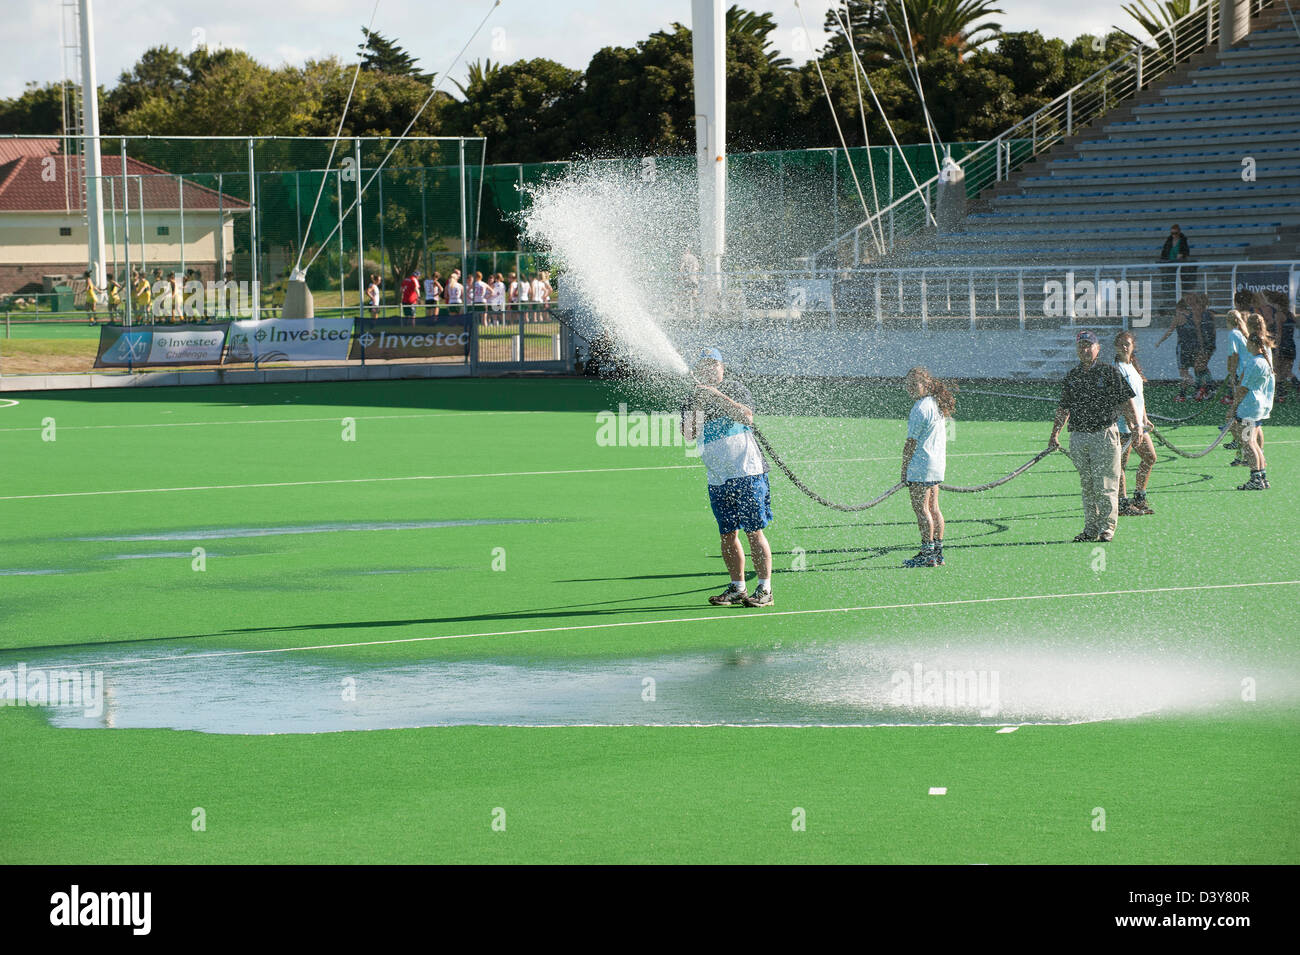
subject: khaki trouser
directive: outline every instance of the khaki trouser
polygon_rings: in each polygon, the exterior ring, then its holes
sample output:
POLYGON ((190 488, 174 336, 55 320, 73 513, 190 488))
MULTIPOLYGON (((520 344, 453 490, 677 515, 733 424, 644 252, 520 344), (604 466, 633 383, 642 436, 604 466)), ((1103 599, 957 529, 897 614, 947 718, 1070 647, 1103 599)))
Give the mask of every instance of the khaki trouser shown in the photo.
POLYGON ((1113 425, 1101 432, 1071 432, 1069 444, 1069 455, 1080 475, 1085 522, 1084 532, 1090 536, 1111 537, 1115 532, 1118 516, 1118 493, 1121 462, 1121 444, 1117 427, 1113 425))

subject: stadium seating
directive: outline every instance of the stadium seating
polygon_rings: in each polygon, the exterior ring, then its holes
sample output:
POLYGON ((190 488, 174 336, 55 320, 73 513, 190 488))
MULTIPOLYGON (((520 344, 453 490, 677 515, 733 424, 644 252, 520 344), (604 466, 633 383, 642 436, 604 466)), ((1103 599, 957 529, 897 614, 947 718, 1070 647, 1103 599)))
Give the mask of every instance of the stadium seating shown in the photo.
POLYGON ((1300 257, 1300 32, 1290 23, 1285 6, 1276 4, 1258 16, 1249 35, 1227 52, 1205 51, 1089 128, 1065 140, 975 200, 960 232, 930 237, 908 248, 908 258, 946 265, 988 265, 1069 260, 1082 263, 1146 262, 1154 260, 1173 222, 1189 237, 1193 259, 1276 259, 1300 257), (1254 159, 1254 181, 1243 180, 1244 158, 1254 159))

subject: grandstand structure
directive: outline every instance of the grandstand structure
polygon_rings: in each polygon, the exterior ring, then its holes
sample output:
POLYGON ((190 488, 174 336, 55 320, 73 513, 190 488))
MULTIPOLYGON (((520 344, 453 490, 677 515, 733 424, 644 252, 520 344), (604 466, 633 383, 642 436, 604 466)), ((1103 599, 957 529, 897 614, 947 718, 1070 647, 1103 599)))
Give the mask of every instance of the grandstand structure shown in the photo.
POLYGON ((1300 24, 1288 5, 1270 0, 1236 0, 1253 14, 1240 39, 1222 31, 1218 3, 1203 4, 1163 33, 1154 48, 1139 46, 960 160, 970 207, 935 222, 940 176, 931 178, 815 253, 818 269, 1014 262, 1113 262, 1151 258, 1171 223, 1177 220, 1194 239, 1196 257, 1267 259, 1295 256, 1300 246, 1300 34, 1300 24))
MULTIPOLYGON (((927 350, 913 332, 967 331, 969 339, 948 339, 944 352, 960 351, 991 377, 1055 379, 1073 363, 1075 329, 1163 328, 1182 293, 1203 291, 1220 315, 1243 287, 1288 291, 1294 306, 1300 287, 1300 14, 1280 0, 1223 0, 1201 4, 1145 46, 1138 46, 997 137, 961 157, 958 181, 937 174, 809 256, 807 276, 828 286, 832 324, 876 326, 875 343, 923 357, 927 350), (1045 289, 1083 287, 1100 293, 1083 311, 1067 291, 1063 311, 1052 311, 1045 289), (1191 245, 1188 262, 1159 261, 1172 224, 1178 224, 1191 245), (986 332, 1021 331, 1016 347, 991 346, 986 332)), ((1156 377, 1177 377, 1172 356, 1159 355, 1147 364, 1156 377)))
POLYGON ((1255 30, 1229 50, 1208 49, 1190 59, 1157 88, 1139 93, 1131 103, 1114 108, 1100 127, 1075 134, 989 190, 984 209, 970 213, 963 232, 937 237, 934 249, 945 261, 988 260, 1040 261, 1065 257, 1083 263, 1141 260, 1157 252, 1171 223, 1178 223, 1191 238, 1196 258, 1288 259, 1300 256, 1300 31, 1291 23, 1286 6, 1276 5, 1259 14, 1255 30))

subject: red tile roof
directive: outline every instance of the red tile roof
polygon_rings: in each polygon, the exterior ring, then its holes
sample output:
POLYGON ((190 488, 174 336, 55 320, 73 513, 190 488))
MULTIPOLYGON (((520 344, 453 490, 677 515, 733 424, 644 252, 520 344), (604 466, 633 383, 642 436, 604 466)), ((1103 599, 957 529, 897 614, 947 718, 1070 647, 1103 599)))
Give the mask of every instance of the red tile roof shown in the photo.
MULTIPOLYGON (((66 189, 64 179, 64 157, 60 150, 60 139, 0 140, 0 211, 65 211, 70 200, 73 210, 80 210, 81 163, 73 157, 68 157, 66 189), (55 159, 55 176, 50 182, 42 173, 48 168, 47 157, 55 159)), ((144 207, 149 210, 174 210, 180 208, 180 185, 175 176, 161 169, 128 156, 126 166, 127 176, 143 176, 144 207)), ((217 191, 185 179, 184 203, 186 210, 247 209, 247 202, 228 195, 221 197, 217 191)), ((105 154, 101 159, 102 175, 118 177, 113 187, 116 191, 118 208, 122 208, 121 183, 122 164, 120 155, 105 154)), ((131 210, 137 210, 140 199, 138 180, 130 180, 129 196, 131 210)), ((105 205, 109 203, 109 187, 105 185, 105 205)))

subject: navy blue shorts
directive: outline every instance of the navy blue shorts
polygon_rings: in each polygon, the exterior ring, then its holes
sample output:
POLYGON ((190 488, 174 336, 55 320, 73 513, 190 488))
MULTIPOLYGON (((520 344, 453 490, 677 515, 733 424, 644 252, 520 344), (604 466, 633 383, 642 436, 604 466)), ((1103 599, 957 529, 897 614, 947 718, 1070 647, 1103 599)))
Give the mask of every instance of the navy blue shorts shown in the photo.
POLYGON ((732 479, 720 485, 709 485, 709 499, 721 535, 726 536, 738 530, 751 532, 763 529, 774 520, 771 508, 770 489, 767 474, 761 474, 732 479))

